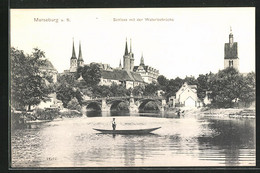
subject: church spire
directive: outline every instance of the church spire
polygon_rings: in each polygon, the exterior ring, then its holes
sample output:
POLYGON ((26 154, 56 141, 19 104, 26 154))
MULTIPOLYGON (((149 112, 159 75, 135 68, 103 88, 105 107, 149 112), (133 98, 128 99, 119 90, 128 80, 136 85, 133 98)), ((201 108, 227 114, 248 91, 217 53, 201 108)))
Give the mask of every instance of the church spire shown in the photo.
POLYGON ((140 62, 140 66, 144 66, 144 63, 143 52, 141 58, 140 62))
POLYGON ((72 55, 71 59, 78 59, 76 57, 74 45, 74 37, 73 39, 73 46, 72 55))
POLYGON ((234 44, 233 43, 233 38, 232 29, 230 25, 230 29, 229 40, 230 45, 234 44))
POLYGON ((128 55, 128 48, 127 43, 127 39, 126 37, 126 42, 125 51, 125 55, 128 55))
POLYGON ((78 61, 84 61, 82 57, 81 46, 81 42, 79 42, 79 52, 78 61))
POLYGON ((132 53, 132 39, 130 39, 130 53, 132 53))
POLYGON ((121 59, 120 58, 119 68, 122 69, 121 59))

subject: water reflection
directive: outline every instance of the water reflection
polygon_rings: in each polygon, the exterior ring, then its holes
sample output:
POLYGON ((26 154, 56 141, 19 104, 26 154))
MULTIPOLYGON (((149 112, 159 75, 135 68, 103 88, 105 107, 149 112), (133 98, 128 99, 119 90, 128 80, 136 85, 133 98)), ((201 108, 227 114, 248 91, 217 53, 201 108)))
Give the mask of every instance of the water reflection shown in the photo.
POLYGON ((101 110, 87 110, 86 112, 86 116, 89 117, 102 117, 102 113, 101 110))
POLYGON ((45 123, 33 124, 12 130, 11 136, 12 152, 12 166, 17 167, 84 167, 95 166, 99 167, 106 166, 206 166, 239 166, 246 165, 251 166, 255 165, 255 131, 254 120, 246 119, 234 119, 200 118, 175 117, 171 114, 155 113, 140 113, 136 114, 117 112, 99 112, 86 112, 87 116, 79 118, 66 118, 45 123), (93 128, 111 129, 111 116, 117 116, 116 120, 118 129, 134 129, 149 128, 161 126, 161 128, 148 135, 113 135, 96 133, 93 128))

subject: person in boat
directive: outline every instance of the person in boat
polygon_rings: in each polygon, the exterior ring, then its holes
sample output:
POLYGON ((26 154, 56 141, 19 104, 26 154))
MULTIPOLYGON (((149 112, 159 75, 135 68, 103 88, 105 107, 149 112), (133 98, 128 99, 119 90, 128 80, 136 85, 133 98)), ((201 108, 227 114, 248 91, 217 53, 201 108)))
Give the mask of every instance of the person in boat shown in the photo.
POLYGON ((181 114, 180 110, 180 108, 177 112, 177 116, 180 117, 180 112, 181 114))
POLYGON ((115 118, 113 118, 112 125, 113 130, 117 129, 116 128, 116 125, 115 118))

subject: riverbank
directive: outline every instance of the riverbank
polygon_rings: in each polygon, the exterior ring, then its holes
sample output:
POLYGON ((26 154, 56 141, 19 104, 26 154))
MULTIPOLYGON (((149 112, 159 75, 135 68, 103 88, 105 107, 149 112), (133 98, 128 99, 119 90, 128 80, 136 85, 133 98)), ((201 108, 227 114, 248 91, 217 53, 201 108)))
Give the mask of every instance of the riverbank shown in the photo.
POLYGON ((31 112, 25 111, 12 111, 11 114, 11 122, 12 126, 27 124, 38 123, 47 122, 52 121, 56 119, 65 117, 68 118, 78 117, 82 116, 82 113, 76 110, 63 109, 59 109, 53 108, 52 109, 48 108, 49 109, 37 109, 31 112))
POLYGON ((192 116, 196 115, 208 117, 221 117, 238 118, 255 118, 256 115, 255 108, 239 108, 241 109, 231 108, 226 109, 222 108, 220 109, 204 108, 198 108, 194 109, 185 109, 183 114, 187 117, 188 116, 192 116))

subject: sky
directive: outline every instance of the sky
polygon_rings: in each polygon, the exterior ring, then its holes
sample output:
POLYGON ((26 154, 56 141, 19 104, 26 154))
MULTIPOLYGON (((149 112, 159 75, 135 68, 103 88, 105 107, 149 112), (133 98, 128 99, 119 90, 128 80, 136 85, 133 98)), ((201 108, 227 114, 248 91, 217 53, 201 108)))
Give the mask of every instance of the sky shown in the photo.
POLYGON ((30 54, 36 46, 45 52, 46 58, 50 60, 59 73, 70 68, 70 59, 72 55, 72 43, 74 39, 76 54, 78 58, 79 46, 79 42, 81 42, 82 54, 85 65, 94 62, 100 62, 108 64, 115 68, 119 66, 119 60, 123 61, 126 39, 129 45, 132 39, 132 49, 135 59, 135 65, 139 65, 141 56, 143 52, 144 64, 159 70, 160 74, 165 76, 169 79, 178 77, 193 76, 197 77, 200 74, 205 74, 211 72, 215 73, 224 68, 224 43, 228 43, 231 27, 234 38, 234 42, 238 42, 238 48, 239 66, 240 72, 245 73, 255 71, 255 8, 252 7, 248 8, 141 8, 111 9, 11 9, 10 16, 10 42, 11 46, 30 54), (153 19, 168 19, 163 21, 147 21, 146 18, 153 19), (46 19, 46 21, 40 21, 40 19, 46 19))

